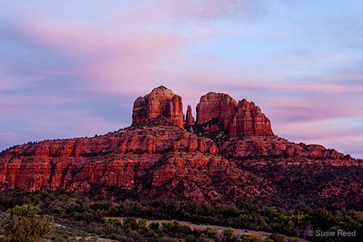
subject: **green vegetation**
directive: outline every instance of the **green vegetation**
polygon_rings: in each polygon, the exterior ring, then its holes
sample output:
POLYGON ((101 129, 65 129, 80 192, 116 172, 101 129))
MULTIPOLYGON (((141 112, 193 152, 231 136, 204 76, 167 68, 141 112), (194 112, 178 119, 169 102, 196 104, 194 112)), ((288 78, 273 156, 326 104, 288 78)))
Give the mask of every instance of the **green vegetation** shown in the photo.
POLYGON ((227 241, 231 241, 232 236, 234 232, 234 230, 230 227, 229 227, 223 230, 224 237, 225 236, 227 239, 227 241))
POLYGON ((41 216, 37 216, 41 211, 38 206, 26 205, 17 206, 12 209, 7 210, 7 212, 2 214, 0 222, 1 227, 4 229, 4 236, 2 239, 3 241, 14 242, 27 242, 38 241, 43 238, 50 237, 54 227, 54 222, 53 218, 47 215, 41 216))
MULTIPOLYGON (((74 193, 67 193, 61 190, 54 192, 47 192, 43 191, 33 192, 18 191, 11 193, 0 193, 0 210, 3 218, 1 224, 4 229, 4 241, 31 241, 33 240, 6 239, 19 234, 18 230, 9 231, 9 221, 20 221, 15 218, 19 217, 26 218, 24 223, 19 223, 15 228, 19 229, 30 223, 35 232, 21 234, 28 234, 40 238, 46 235, 50 235, 53 227, 52 216, 58 225, 54 230, 54 234, 51 238, 52 241, 78 241, 77 238, 87 238, 89 242, 99 237, 121 241, 262 241, 257 236, 246 234, 239 237, 234 233, 234 229, 247 229, 265 231, 273 234, 265 241, 284 241, 288 236, 292 242, 306 238, 310 241, 328 241, 323 237, 307 237, 307 230, 335 231, 339 230, 348 231, 356 231, 356 237, 344 238, 344 241, 363 241, 363 212, 342 208, 338 210, 328 210, 321 208, 314 210, 303 204, 296 205, 294 209, 288 210, 248 203, 240 203, 238 207, 231 205, 223 206, 204 203, 198 203, 194 201, 178 201, 173 199, 145 202, 136 202, 129 200, 114 201, 107 198, 90 198, 74 193), (177 221, 189 221, 194 223, 216 225, 227 227, 222 233, 210 228, 203 230, 193 230, 187 226, 181 224, 177 221), (134 217, 141 217, 147 219, 157 219, 170 220, 160 224, 155 222, 147 226, 145 219, 137 221, 134 217), (106 217, 127 217, 124 221, 106 217), (46 220, 49 227, 44 226, 46 220)), ((336 241, 341 238, 335 237, 329 241, 336 241)))

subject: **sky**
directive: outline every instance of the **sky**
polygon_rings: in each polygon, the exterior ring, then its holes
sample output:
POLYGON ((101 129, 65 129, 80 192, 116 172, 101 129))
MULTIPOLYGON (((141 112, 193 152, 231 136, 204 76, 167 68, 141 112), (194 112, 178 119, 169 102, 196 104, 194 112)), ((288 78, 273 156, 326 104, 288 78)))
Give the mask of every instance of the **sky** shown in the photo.
POLYGON ((225 93, 237 100, 247 99, 256 103, 270 120, 275 134, 291 141, 322 145, 357 158, 363 157, 363 1, 359 0, 185 0, 126 0, 88 1, 72 0, 56 1, 52 0, 10 1, 0 0, 0 150, 19 144, 48 139, 87 137, 103 134, 130 126, 133 103, 138 96, 143 96, 156 87, 164 85, 183 98, 184 111, 191 104, 195 115, 195 108, 201 96, 211 91, 225 93))

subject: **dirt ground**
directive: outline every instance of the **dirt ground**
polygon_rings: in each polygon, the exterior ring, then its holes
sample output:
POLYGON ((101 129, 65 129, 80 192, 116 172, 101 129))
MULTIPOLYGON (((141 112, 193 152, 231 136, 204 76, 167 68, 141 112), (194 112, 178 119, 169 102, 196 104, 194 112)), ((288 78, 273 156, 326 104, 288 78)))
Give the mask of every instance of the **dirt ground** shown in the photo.
MULTIPOLYGON (((181 224, 189 226, 192 230, 195 229, 202 230, 207 228, 208 227, 217 229, 218 233, 223 233, 223 229, 227 228, 227 227, 212 225, 199 225, 184 221, 177 221, 181 224)), ((272 234, 267 232, 261 231, 259 231, 240 229, 233 228, 234 232, 234 234, 240 235, 245 234, 253 234, 258 236, 262 239, 264 240, 269 236, 272 234)), ((161 222, 166 221, 170 221, 168 220, 146 220, 146 223, 148 227, 152 222, 157 223, 159 223, 161 226, 161 222)), ((107 217, 110 218, 116 219, 123 223, 123 221, 124 217, 107 217)), ((141 218, 137 218, 137 222, 139 219, 141 218)))

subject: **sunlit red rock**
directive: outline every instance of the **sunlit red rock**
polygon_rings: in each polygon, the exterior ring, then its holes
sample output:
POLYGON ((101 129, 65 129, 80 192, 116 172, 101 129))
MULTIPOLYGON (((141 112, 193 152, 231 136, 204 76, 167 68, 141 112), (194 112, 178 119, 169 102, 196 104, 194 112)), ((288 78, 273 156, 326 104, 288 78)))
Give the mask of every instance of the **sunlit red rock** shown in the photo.
POLYGON ((195 120, 192 114, 192 110, 190 105, 189 104, 187 108, 186 119, 186 124, 190 125, 194 125, 195 124, 195 120))
POLYGON ((197 116, 197 121, 196 119, 197 124, 202 124, 207 122, 215 118, 221 119, 222 124, 227 128, 231 123, 236 111, 237 102, 227 94, 210 92, 207 94, 202 96, 196 108, 197 116))
POLYGON ((182 128, 184 127, 182 98, 174 93, 169 89, 161 85, 160 87, 153 89, 151 93, 148 94, 143 97, 139 97, 135 100, 133 109, 132 120, 133 124, 144 120, 148 118, 154 118, 160 115, 164 116, 169 122, 173 124, 182 128))
POLYGON ((261 109, 252 102, 248 102, 245 98, 241 101, 237 102, 227 94, 210 92, 200 98, 200 102, 197 106, 197 124, 202 124, 217 118, 217 126, 220 128, 216 130, 216 125, 214 125, 213 130, 214 132, 220 129, 223 130, 233 136, 242 136, 246 135, 253 136, 273 136, 270 120, 261 112, 261 109))
MULTIPOLYGON (((43 186, 48 189, 53 190, 60 187, 70 190, 77 187, 73 182, 84 179, 88 184, 97 183, 118 186, 127 189, 134 189, 135 178, 144 176, 146 171, 163 157, 161 153, 177 151, 188 151, 182 154, 179 159, 182 164, 201 164, 201 157, 215 155, 219 151, 213 140, 206 138, 202 138, 173 126, 160 126, 158 127, 145 127, 141 129, 132 128, 91 138, 81 138, 49 141, 49 140, 38 143, 21 145, 8 150, 0 156, 0 182, 13 189, 15 184, 22 189, 33 191, 38 190, 43 186), (196 162, 188 153, 203 152, 196 162), (135 174, 135 167, 138 167, 139 175, 135 174)), ((75 183, 81 185, 80 189, 87 186, 83 183, 75 183)), ((211 156, 207 161, 213 160, 215 156, 211 156)), ((156 174, 162 174, 159 170, 156 174)))

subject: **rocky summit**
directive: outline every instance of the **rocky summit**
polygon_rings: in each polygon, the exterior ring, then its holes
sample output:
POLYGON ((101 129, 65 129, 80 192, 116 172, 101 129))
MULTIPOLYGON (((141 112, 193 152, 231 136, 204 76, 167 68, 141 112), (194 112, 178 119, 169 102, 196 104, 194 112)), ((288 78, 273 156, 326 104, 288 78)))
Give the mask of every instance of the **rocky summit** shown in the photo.
POLYGON ((210 92, 200 98, 200 101, 196 108, 197 114, 197 124, 203 124, 216 118, 217 124, 213 130, 213 131, 222 130, 228 133, 232 136, 241 136, 245 135, 258 136, 272 136, 274 135, 272 131, 270 121, 261 111, 261 109, 252 102, 248 102, 245 98, 237 103, 237 102, 227 94, 210 92))
POLYGON ((136 99, 134 103, 132 119, 134 124, 139 122, 148 118, 154 118, 161 115, 167 119, 170 123, 182 128, 184 127, 183 120, 183 111, 182 98, 174 93, 170 90, 163 86, 153 89, 151 93, 146 95, 142 98, 141 96, 136 99))
POLYGON ((277 204, 281 201, 295 203, 300 201, 312 206, 358 206, 363 200, 362 160, 356 159, 320 145, 296 144, 273 134, 270 121, 253 102, 249 102, 245 99, 237 102, 227 94, 210 92, 202 96, 196 108, 197 115, 196 121, 192 115, 192 106, 188 106, 184 121, 182 98, 162 85, 143 97, 138 97, 134 102, 131 126, 114 132, 90 138, 78 138, 58 140, 51 140, 14 146, 5 150, 0 153, 0 188, 4 191, 10 191, 18 188, 29 191, 65 189, 67 191, 87 192, 94 186, 113 187, 118 190, 121 197, 143 201, 152 199, 173 198, 188 200, 204 201, 217 204, 226 204, 250 201, 265 204, 277 204))

